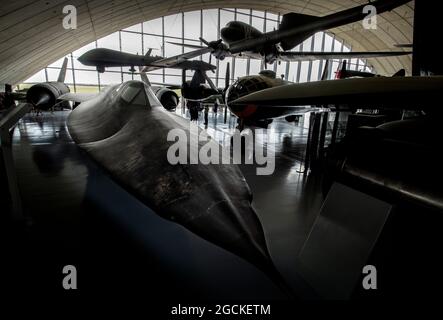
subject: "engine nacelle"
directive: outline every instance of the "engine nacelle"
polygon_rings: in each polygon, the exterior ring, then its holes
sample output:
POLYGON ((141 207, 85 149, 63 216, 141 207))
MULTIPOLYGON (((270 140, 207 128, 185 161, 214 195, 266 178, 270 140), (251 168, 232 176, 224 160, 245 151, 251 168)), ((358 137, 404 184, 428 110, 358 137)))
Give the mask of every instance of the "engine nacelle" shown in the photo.
POLYGON ((57 99, 62 95, 70 92, 69 87, 65 84, 61 82, 46 82, 37 84, 36 84, 29 88, 26 96, 27 102, 33 104, 38 108, 42 110, 47 110, 53 107, 57 103, 57 99))
POLYGON ((164 107, 165 109, 170 110, 174 110, 177 106, 179 102, 179 98, 177 94, 172 90, 165 87, 152 87, 152 89, 158 99, 164 107))

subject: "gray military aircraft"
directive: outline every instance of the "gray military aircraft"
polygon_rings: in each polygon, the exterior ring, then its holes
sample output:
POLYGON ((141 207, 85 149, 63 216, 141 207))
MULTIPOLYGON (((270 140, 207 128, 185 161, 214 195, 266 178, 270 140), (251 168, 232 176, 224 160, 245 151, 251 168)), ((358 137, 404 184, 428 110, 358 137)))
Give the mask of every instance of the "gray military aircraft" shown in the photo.
MULTIPOLYGON (((245 126, 251 126, 266 127, 272 122, 274 118, 279 118, 284 117, 288 122, 292 122, 296 120, 298 116, 308 111, 312 111, 311 106, 307 105, 303 108, 301 107, 295 108, 291 106, 275 108, 272 106, 263 106, 258 109, 255 105, 247 106, 233 103, 243 96, 247 96, 255 92, 259 92, 266 89, 289 85, 293 83, 278 77, 274 71, 265 70, 256 75, 246 76, 238 78, 233 84, 229 86, 225 92, 224 101, 232 113, 238 117, 239 121, 239 129, 243 130, 245 126)), ((330 62, 328 59, 325 64, 321 80, 327 80, 329 73, 329 66, 330 62)), ((228 77, 225 83, 229 83, 228 77)))
POLYGON ((259 59, 263 59, 266 64, 271 64, 277 61, 293 61, 327 59, 371 58, 407 55, 411 53, 403 51, 373 52, 287 52, 292 49, 317 32, 323 31, 359 21, 367 16, 364 10, 365 6, 369 4, 375 7, 378 14, 392 10, 411 1, 412 0, 380 0, 322 17, 293 13, 289 13, 284 15, 278 30, 264 33, 246 23, 238 21, 230 21, 221 31, 221 39, 209 42, 204 39, 199 38, 206 46, 192 45, 170 42, 174 44, 200 50, 209 49, 213 56, 221 60, 230 56, 241 56, 259 59))
MULTIPOLYGON (((176 114, 165 111, 161 104, 152 91, 146 74, 140 73, 144 82, 130 81, 110 87, 93 98, 83 102, 70 114, 67 121, 68 129, 74 141, 108 172, 114 180, 163 218, 179 224, 201 237, 247 260, 263 271, 284 288, 284 282, 273 264, 269 253, 261 224, 251 204, 252 199, 250 190, 243 175, 236 164, 202 164, 190 165, 186 163, 171 164, 167 159, 168 149, 176 143, 167 139, 172 129, 181 129, 187 136, 189 143, 196 143, 200 148, 208 145, 191 132, 190 122, 176 114)), ((219 149, 220 163, 231 163, 225 154, 219 149)), ((222 148, 211 138, 207 143, 213 148, 222 148)), ((199 128, 195 127, 196 132, 201 132, 199 128)), ((75 99, 74 94, 68 98, 75 99)))
POLYGON ((130 72, 136 72, 135 68, 140 66, 145 67, 142 71, 147 72, 163 68, 188 69, 196 69, 208 71, 217 69, 216 67, 203 61, 194 61, 188 60, 210 52, 210 48, 204 48, 191 52, 182 54, 167 58, 159 56, 151 56, 152 49, 149 49, 147 53, 143 56, 114 50, 105 48, 95 48, 85 53, 78 58, 78 61, 87 66, 95 66, 98 72, 104 73, 106 67, 130 67, 130 72))

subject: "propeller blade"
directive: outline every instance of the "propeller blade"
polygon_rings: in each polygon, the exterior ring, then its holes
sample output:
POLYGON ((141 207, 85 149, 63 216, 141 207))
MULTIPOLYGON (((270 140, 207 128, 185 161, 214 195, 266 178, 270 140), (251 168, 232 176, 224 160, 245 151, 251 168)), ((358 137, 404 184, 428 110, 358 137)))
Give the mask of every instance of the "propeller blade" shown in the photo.
POLYGON ((329 76, 329 70, 330 60, 328 59, 325 64, 322 75, 321 80, 328 80, 329 76))
POLYGON ((202 46, 197 45, 187 44, 180 43, 167 41, 166 43, 178 46, 194 49, 202 49, 207 48, 202 46))
POLYGON ((203 43, 208 46, 210 45, 208 41, 207 42, 204 38, 200 37, 199 36, 199 40, 203 43))
POLYGON ((228 62, 227 64, 225 78, 225 91, 229 88, 230 84, 230 63, 228 62))
POLYGON ((186 69, 183 69, 182 72, 182 85, 186 83, 186 69))

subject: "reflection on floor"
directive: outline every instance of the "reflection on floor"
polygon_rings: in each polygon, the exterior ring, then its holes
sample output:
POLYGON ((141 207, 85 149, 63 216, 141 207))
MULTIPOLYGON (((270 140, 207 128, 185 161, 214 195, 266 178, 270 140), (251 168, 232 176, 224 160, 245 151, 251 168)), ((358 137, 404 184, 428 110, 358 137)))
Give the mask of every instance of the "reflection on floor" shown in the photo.
MULTIPOLYGON (((83 288, 111 292, 124 289, 149 288, 146 293, 151 296, 154 291, 158 299, 183 298, 278 299, 284 297, 269 279, 248 263, 197 237, 178 225, 160 218, 117 185, 72 142, 66 127, 66 118, 70 112, 45 113, 41 116, 28 115, 21 121, 13 136, 14 154, 24 208, 33 219, 33 227, 19 234, 10 232, 14 245, 9 252, 12 262, 6 266, 10 275, 24 274, 29 265, 36 265, 41 275, 36 280, 40 289, 61 290, 62 266, 72 264, 78 268, 79 280, 83 288)), ((276 168, 274 174, 269 176, 257 176, 255 165, 240 165, 254 196, 253 204, 264 227, 271 254, 277 267, 289 284, 295 285, 298 281, 296 267, 298 253, 319 211, 323 199, 320 177, 300 173, 307 133, 307 129, 277 119, 269 128, 275 140, 271 146, 276 154, 276 168)), ((228 143, 236 124, 236 118, 229 116, 225 125, 222 112, 221 107, 217 114, 210 112, 207 132, 220 143, 228 143)), ((25 276, 21 281, 14 280, 13 288, 19 289, 31 280, 25 276)), ((187 118, 187 111, 178 108, 177 112, 187 118)))

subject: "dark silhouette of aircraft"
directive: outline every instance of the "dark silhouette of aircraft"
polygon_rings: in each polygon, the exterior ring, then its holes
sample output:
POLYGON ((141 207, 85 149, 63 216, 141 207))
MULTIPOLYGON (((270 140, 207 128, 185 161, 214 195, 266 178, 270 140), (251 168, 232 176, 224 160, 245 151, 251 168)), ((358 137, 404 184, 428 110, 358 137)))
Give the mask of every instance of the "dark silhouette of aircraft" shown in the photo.
POLYGON ((147 72, 163 68, 188 69, 215 70, 217 67, 202 61, 191 61, 190 59, 197 57, 210 51, 210 49, 205 48, 171 57, 167 58, 159 56, 151 56, 152 49, 148 50, 147 54, 143 56, 114 50, 105 48, 95 48, 85 53, 77 59, 83 64, 89 66, 95 66, 98 72, 105 72, 106 67, 130 67, 131 73, 136 71, 134 67, 144 67, 143 72, 147 72))
POLYGON ((289 52, 295 47, 317 32, 327 30, 348 24, 363 20, 367 15, 363 9, 368 5, 374 6, 379 14, 392 10, 411 1, 409 0, 379 0, 325 16, 320 17, 296 13, 289 13, 284 15, 278 29, 270 32, 264 33, 246 23, 238 21, 230 21, 221 31, 221 39, 209 42, 204 39, 199 38, 206 46, 193 45, 169 42, 176 45, 201 50, 208 49, 216 58, 222 60, 226 57, 233 56, 241 56, 263 60, 267 64, 271 64, 277 61, 303 61, 308 60, 331 59, 368 58, 398 56, 411 54, 411 52, 402 51, 378 52, 289 52))

